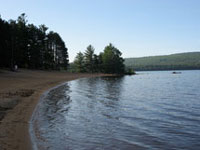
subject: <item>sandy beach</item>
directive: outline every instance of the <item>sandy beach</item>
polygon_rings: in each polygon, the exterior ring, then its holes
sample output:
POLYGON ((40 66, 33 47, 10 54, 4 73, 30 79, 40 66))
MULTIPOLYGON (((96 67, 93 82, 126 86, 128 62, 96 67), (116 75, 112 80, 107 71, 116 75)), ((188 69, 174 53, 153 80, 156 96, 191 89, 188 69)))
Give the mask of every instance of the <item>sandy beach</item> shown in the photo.
POLYGON ((62 83, 68 81, 84 77, 88 77, 105 76, 104 74, 90 74, 70 73, 54 71, 22 70, 17 71, 19 72, 12 72, 4 70, 0 70, 0 150, 31 150, 32 147, 29 135, 29 124, 30 118, 33 112, 35 107, 37 104, 42 93, 43 93, 50 88, 62 83))

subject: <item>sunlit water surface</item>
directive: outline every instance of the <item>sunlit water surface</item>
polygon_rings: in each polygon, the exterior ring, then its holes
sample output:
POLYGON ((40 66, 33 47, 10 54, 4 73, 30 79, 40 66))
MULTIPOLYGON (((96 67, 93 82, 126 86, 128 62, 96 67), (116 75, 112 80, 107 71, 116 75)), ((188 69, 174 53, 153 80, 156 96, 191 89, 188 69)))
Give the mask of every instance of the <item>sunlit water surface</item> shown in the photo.
POLYGON ((175 149, 180 150, 200 150, 200 71, 184 71, 180 74, 173 74, 169 71, 161 72, 139 72, 139 74, 134 76, 116 77, 86 78, 72 81, 53 89, 44 95, 35 112, 32 118, 32 124, 33 128, 32 139, 35 144, 35 149, 64 150, 144 150, 148 149, 159 150, 171 150, 175 149))

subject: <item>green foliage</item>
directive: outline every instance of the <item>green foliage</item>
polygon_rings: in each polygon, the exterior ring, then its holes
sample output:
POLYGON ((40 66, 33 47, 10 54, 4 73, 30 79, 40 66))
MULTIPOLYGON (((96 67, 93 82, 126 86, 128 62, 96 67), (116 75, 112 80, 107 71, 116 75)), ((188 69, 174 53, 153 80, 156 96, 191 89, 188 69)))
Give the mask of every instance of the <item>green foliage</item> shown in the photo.
POLYGON ((133 58, 129 58, 125 59, 125 63, 126 67, 132 68, 135 70, 175 70, 200 69, 200 52, 188 52, 190 53, 185 53, 175 54, 163 56, 153 56, 149 57, 133 58))
POLYGON ((74 63, 76 70, 75 68, 76 72, 82 72, 80 73, 85 72, 85 65, 84 60, 84 56, 82 52, 78 52, 80 53, 77 53, 77 55, 75 59, 74 63))
POLYGON ((100 69, 99 65, 100 66, 99 56, 95 54, 93 56, 93 72, 101 72, 100 69))
POLYGON ((125 73, 127 75, 132 75, 136 74, 134 70, 131 68, 127 68, 126 66, 125 73))
POLYGON ((108 73, 119 74, 123 74, 124 72, 124 68, 123 59, 121 56, 121 52, 111 44, 109 44, 109 45, 105 47, 104 52, 99 54, 99 55, 94 54, 94 50, 93 46, 89 45, 86 50, 84 54, 80 52, 77 55, 73 64, 71 64, 70 70, 73 72, 75 69, 77 73, 78 72, 99 72, 108 73))
POLYGON ((124 63, 123 65, 124 59, 120 56, 122 55, 120 51, 111 44, 109 44, 109 45, 105 47, 103 55, 102 54, 103 68, 105 73, 114 73, 119 74, 124 73, 124 63))
POLYGON ((68 63, 68 53, 65 44, 59 34, 51 31, 52 32, 47 33, 48 27, 41 25, 38 27, 32 24, 27 24, 28 22, 24 13, 18 17, 17 21, 11 19, 9 22, 5 21, 0 18, 0 34, 1 32, 0 40, 0 67, 10 67, 12 68, 15 63, 20 67, 24 68, 43 69, 67 69, 68 63))
POLYGON ((93 46, 91 45, 89 45, 86 50, 84 54, 85 60, 85 67, 87 72, 94 72, 94 50, 95 50, 93 46))

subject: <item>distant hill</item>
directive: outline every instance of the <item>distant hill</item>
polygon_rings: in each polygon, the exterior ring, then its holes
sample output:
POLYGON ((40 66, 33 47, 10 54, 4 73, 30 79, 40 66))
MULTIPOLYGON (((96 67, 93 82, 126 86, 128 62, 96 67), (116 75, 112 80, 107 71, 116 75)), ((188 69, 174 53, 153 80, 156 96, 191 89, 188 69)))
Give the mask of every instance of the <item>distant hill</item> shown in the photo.
POLYGON ((157 56, 144 57, 136 58, 126 58, 125 61, 125 65, 130 68, 132 68, 137 71, 148 70, 187 70, 196 69, 200 69, 200 52, 189 52, 187 53, 182 53, 169 55, 157 56))

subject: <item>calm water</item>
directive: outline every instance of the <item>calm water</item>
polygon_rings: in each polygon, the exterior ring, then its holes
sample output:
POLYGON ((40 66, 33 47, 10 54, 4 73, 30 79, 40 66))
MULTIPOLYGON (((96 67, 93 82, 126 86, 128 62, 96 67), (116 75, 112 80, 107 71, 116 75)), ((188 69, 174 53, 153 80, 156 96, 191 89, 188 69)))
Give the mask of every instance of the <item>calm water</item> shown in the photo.
POLYGON ((66 150, 144 150, 148 149, 159 150, 184 150, 200 150, 200 71, 182 71, 182 74, 173 74, 169 71, 163 72, 139 72, 139 75, 120 77, 107 77, 99 78, 81 79, 69 82, 51 90, 50 92, 45 94, 37 108, 32 119, 32 130, 36 134, 32 134, 32 138, 35 143, 35 149, 66 150))

